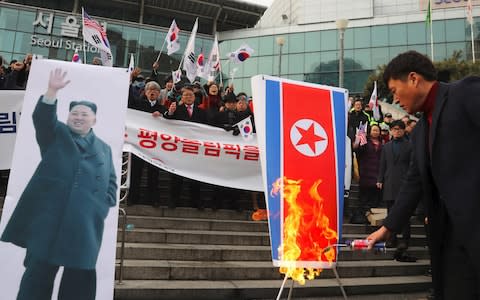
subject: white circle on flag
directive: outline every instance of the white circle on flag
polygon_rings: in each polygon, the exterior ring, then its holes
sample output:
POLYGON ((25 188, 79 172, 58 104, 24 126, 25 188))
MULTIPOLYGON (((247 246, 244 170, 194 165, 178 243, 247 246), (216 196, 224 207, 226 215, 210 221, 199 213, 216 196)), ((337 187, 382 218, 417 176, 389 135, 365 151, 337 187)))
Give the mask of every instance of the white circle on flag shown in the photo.
POLYGON ((328 137, 326 132, 322 126, 314 120, 308 119, 301 119, 296 122, 290 129, 290 137, 292 144, 295 148, 298 151, 305 156, 314 157, 321 155, 326 149, 328 145, 328 137))

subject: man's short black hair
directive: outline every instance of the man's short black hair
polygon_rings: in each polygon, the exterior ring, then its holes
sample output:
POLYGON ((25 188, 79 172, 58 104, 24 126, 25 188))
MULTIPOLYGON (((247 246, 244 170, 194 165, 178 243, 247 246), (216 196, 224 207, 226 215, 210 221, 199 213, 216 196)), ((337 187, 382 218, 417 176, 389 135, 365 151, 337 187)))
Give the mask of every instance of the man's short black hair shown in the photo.
POLYGON ((96 104, 90 101, 84 100, 80 100, 82 101, 74 101, 70 102, 69 109, 70 112, 73 108, 74 107, 78 105, 83 105, 91 108, 92 112, 93 111, 95 115, 97 111, 97 107, 96 104))
POLYGON ((409 126, 413 123, 417 123, 417 121, 413 119, 409 119, 407 122, 408 127, 409 126))
POLYGON ((187 85, 188 84, 184 85, 181 91, 182 91, 182 95, 184 91, 184 90, 188 90, 194 93, 194 90, 192 85, 189 84, 187 85))
POLYGON ((383 80, 387 86, 390 79, 398 80, 399 79, 404 80, 410 72, 415 72, 419 74, 424 77, 428 81, 434 81, 437 77, 437 73, 435 68, 433 64, 429 58, 422 54, 418 52, 412 50, 400 54, 390 61, 385 70, 383 74, 383 80))
POLYGON ((390 129, 391 129, 397 126, 401 129, 405 129, 405 123, 401 120, 394 120, 390 125, 390 129))

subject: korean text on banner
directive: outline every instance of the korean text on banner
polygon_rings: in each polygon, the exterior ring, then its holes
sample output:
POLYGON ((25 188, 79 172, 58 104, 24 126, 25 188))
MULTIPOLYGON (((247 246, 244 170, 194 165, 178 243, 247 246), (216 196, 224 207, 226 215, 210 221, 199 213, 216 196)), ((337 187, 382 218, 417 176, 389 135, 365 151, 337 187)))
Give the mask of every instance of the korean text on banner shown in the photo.
POLYGON ((11 168, 11 164, 17 131, 19 123, 22 104, 23 103, 24 91, 5 90, 7 91, 1 91, 0 96, 0 170, 6 170, 11 168))

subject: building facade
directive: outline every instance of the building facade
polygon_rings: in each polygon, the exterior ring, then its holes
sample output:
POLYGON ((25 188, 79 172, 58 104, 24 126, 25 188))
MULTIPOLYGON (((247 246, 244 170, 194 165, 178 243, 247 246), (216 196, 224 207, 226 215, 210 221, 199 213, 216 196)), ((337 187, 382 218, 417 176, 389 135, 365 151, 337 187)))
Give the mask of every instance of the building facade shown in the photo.
MULTIPOLYGON (((387 63, 398 54, 407 50, 416 50, 431 57, 430 38, 430 29, 426 24, 427 0, 355 0, 275 0, 271 7, 267 9, 255 28, 220 32, 220 52, 225 53, 237 48, 243 44, 247 44, 256 51, 253 56, 243 63, 236 65, 223 61, 223 72, 230 78, 233 74, 236 90, 250 92, 250 76, 260 74, 279 75, 286 78, 338 86, 339 76, 339 31, 336 25, 336 20, 343 19, 349 20, 344 37, 344 86, 352 93, 362 93, 368 77, 379 66, 387 63), (281 48, 277 42, 279 37, 285 41, 281 48), (280 58, 280 47, 283 53, 280 58)), ((433 60, 438 61, 449 57, 456 51, 461 51, 463 59, 472 59, 472 53, 470 25, 466 17, 466 8, 467 0, 432 0, 432 8, 433 60)), ((473 27, 476 57, 480 59, 480 5, 480 0, 473 0, 473 27)))
POLYGON ((186 0, 168 1, 144 0, 109 0, 103 1, 81 0, 64 1, 56 0, 18 0, 14 1, 0 1, 0 54, 8 64, 13 59, 22 60, 28 52, 52 59, 70 60, 77 48, 82 59, 90 64, 94 56, 99 56, 98 50, 86 44, 84 58, 81 28, 82 19, 80 14, 82 5, 91 16, 102 23, 106 28, 114 60, 114 66, 127 67, 129 62, 130 54, 134 54, 136 65, 143 69, 144 73, 148 74, 162 47, 171 22, 174 18, 180 28, 180 50, 171 56, 166 56, 166 46, 160 58, 160 72, 166 75, 177 69, 182 56, 195 19, 199 17, 199 27, 195 42, 196 53, 209 53, 213 39, 212 33, 218 30, 227 30, 254 26, 266 8, 262 6, 230 0, 200 0, 190 1, 186 0))

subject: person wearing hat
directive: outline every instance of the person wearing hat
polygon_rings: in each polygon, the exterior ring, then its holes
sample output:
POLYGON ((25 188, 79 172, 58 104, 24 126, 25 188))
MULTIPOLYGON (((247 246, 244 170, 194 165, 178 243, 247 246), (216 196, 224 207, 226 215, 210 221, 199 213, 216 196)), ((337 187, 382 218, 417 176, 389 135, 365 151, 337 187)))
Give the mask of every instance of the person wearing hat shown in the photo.
MULTIPOLYGON (((411 144, 405 137, 405 124, 400 120, 396 120, 391 123, 390 131, 391 129, 392 140, 384 145, 381 153, 379 174, 377 181, 377 187, 383 191, 383 198, 389 211, 393 205, 403 180, 408 170, 412 148, 411 144)), ((402 241, 397 243, 396 235, 393 235, 389 241, 390 247, 397 247, 394 257, 397 261, 406 262, 412 262, 417 261, 415 257, 408 255, 407 251, 411 235, 410 222, 402 229, 402 241)))
POLYGON ((392 123, 393 119, 393 118, 391 113, 385 113, 383 120, 383 123, 386 123, 389 127, 391 123, 392 123))
POLYGON ((96 298, 96 264, 103 237, 104 223, 110 208, 116 205, 117 184, 110 146, 95 135, 92 128, 96 122, 97 107, 95 103, 83 100, 71 102, 66 124, 57 120, 57 92, 65 87, 71 81, 65 80, 66 72, 56 69, 50 73, 47 92, 39 99, 32 116, 41 155, 41 160, 23 192, 1 237, 2 241, 11 243, 26 250, 26 256, 24 262, 25 270, 21 281, 17 299, 22 300, 32 299, 43 300, 51 299, 55 278, 60 266, 64 267, 60 285, 58 299, 75 299, 90 300, 96 298))

